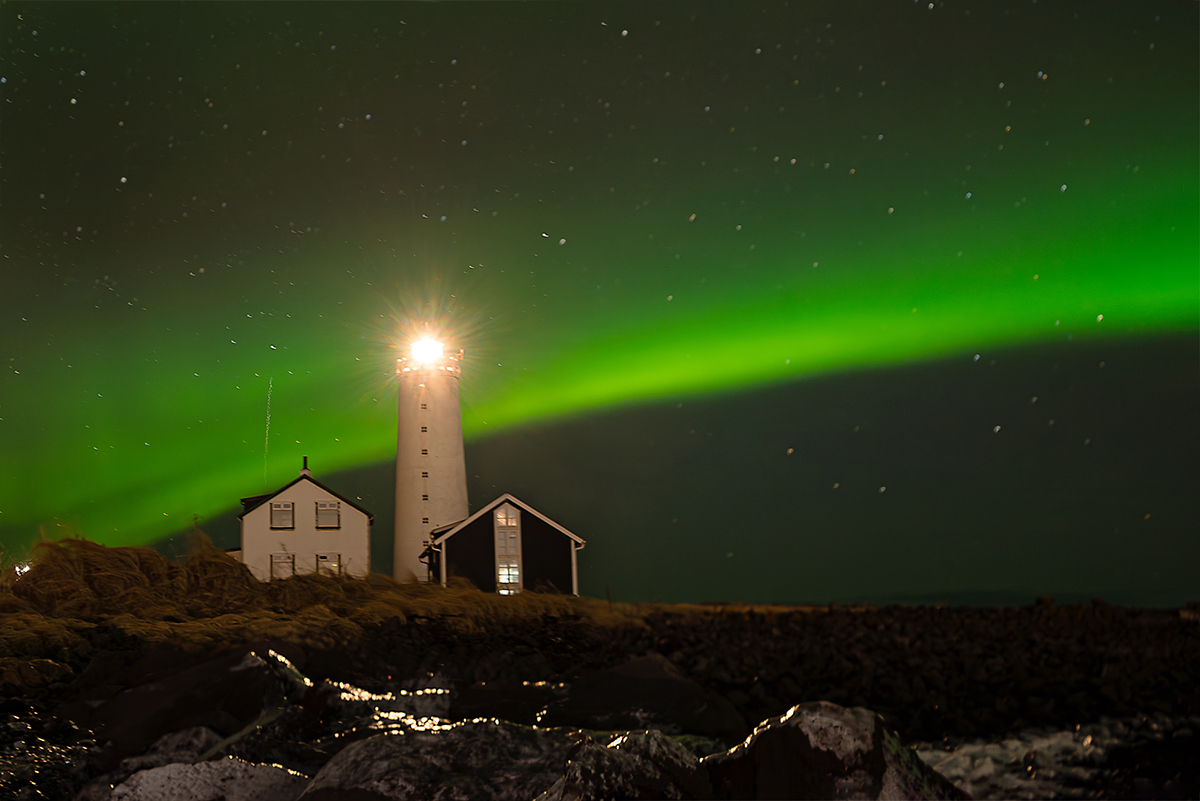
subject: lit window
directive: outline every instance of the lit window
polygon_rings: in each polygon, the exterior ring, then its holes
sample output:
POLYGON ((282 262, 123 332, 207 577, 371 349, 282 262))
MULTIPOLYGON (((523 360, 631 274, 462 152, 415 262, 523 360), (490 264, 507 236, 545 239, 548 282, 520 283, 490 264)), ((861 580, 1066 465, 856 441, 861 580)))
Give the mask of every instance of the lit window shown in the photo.
POLYGON ((515 561, 503 561, 499 567, 499 580, 502 585, 507 584, 516 585, 519 581, 519 570, 515 561))
POLYGON ((270 578, 275 579, 286 578, 294 575, 295 571, 295 558, 293 553, 272 553, 270 564, 270 578))
POLYGON ((272 502, 270 510, 270 528, 275 529, 294 529, 294 504, 291 502, 272 502))
POLYGON ((317 573, 326 575, 341 576, 341 565, 340 554, 336 553, 317 553, 316 557, 317 573))
POLYGON ((340 528, 340 502, 320 502, 318 501, 316 505, 316 527, 321 529, 328 528, 340 528))
POLYGON ((510 504, 504 503, 494 511, 494 522, 497 586, 498 593, 508 595, 519 593, 521 586, 521 552, 519 511, 510 504))
POLYGON ((515 527, 519 525, 518 510, 509 504, 505 503, 495 510, 495 515, 496 525, 500 527, 515 527))

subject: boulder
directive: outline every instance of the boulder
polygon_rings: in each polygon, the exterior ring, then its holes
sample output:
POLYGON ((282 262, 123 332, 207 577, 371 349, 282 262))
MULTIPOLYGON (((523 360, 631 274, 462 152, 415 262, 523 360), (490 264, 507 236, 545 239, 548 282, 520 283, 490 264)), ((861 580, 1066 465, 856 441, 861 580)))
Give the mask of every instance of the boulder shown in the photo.
POLYGON ((223 739, 217 732, 204 727, 194 727, 163 735, 145 753, 122 760, 118 768, 124 778, 137 772, 177 763, 194 763, 204 754, 216 747, 223 739))
POLYGON ((618 736, 605 747, 589 741, 573 753, 567 764, 565 775, 535 801, 602 801, 615 798, 642 799, 706 799, 712 797, 712 790, 706 773, 700 768, 698 759, 692 752, 660 731, 649 730, 630 732, 618 736))
POLYGON ((541 722, 548 726, 575 726, 594 729, 621 729, 654 728, 673 725, 682 731, 720 740, 728 744, 741 741, 749 733, 746 723, 729 700, 705 689, 685 675, 660 653, 650 653, 609 669, 586 672, 572 683, 567 697, 549 706, 541 722))
MULTIPOLYGON (((91 780, 76 796, 75 801, 108 801, 112 798, 113 788, 118 787, 139 773, 149 773, 155 769, 170 765, 190 765, 204 762, 204 757, 218 749, 226 740, 220 734, 206 727, 192 727, 161 736, 145 753, 123 759, 115 769, 91 780)), ((240 772, 232 771, 223 781, 240 781, 240 772)), ((267 761, 266 760, 244 760, 240 763, 267 761)), ((287 771, 294 775, 301 775, 293 771, 287 771)), ((174 774, 153 774, 159 776, 174 774)))
POLYGON ((427 679, 399 684, 385 683, 377 688, 380 692, 373 692, 349 683, 324 680, 316 684, 314 695, 319 698, 327 712, 343 720, 353 720, 369 716, 378 711, 400 712, 417 717, 447 717, 454 699, 455 692, 451 681, 438 674, 427 679))
POLYGON ((231 758, 216 761, 191 764, 178 763, 138 772, 112 790, 109 801, 294 801, 303 791, 308 783, 308 778, 274 765, 254 764, 231 758))
POLYGON ((403 733, 379 735, 350 744, 330 760, 313 779, 302 797, 305 801, 389 801, 395 799, 453 801, 526 801, 544 792, 562 777, 566 756, 579 740, 565 730, 534 729, 496 720, 452 724, 432 718, 425 724, 430 730, 413 729, 403 733))
POLYGON ((272 710, 278 710, 310 690, 311 684, 283 657, 269 648, 261 652, 239 649, 223 656, 194 665, 177 673, 119 692, 75 721, 94 730, 105 748, 95 761, 99 770, 112 770, 122 759, 145 753, 150 745, 166 734, 196 727, 211 729, 226 738, 235 737, 272 710))
POLYGON ((545 681, 537 682, 511 680, 506 681, 478 682, 458 691, 446 716, 455 721, 493 717, 525 725, 539 724, 546 709, 563 695, 565 691, 545 681))
POLYGON ((743 743, 725 753, 708 756, 701 761, 713 786, 715 799, 965 799, 970 797, 926 764, 887 727, 879 715, 861 707, 846 708, 822 701, 797 705, 783 715, 763 721, 743 743))
POLYGON ((383 734, 402 734, 413 730, 446 728, 447 722, 442 717, 449 708, 453 692, 437 676, 429 680, 404 686, 376 683, 374 692, 343 682, 319 681, 305 696, 302 702, 291 706, 274 719, 228 746, 223 752, 253 762, 276 763, 310 776, 315 775, 331 757, 354 742, 383 734))

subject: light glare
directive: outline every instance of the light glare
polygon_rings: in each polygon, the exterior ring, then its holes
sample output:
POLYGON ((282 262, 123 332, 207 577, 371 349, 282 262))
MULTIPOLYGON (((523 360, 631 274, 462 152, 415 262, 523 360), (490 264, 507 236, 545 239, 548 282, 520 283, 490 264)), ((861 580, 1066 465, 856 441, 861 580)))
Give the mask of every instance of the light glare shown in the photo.
POLYGON ((423 339, 412 344, 412 357, 419 362, 428 364, 441 359, 443 352, 443 343, 427 339, 423 339))

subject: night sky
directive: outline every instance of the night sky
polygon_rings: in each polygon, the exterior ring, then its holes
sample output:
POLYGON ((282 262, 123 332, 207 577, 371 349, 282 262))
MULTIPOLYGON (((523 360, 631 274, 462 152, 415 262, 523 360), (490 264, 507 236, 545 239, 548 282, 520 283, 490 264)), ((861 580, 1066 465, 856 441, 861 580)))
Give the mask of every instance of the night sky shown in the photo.
POLYGON ((235 544, 237 500, 290 482, 307 455, 317 478, 376 513, 375 565, 390 566, 396 414, 392 359, 422 325, 467 353, 461 387, 472 509, 508 490, 589 541, 579 560, 581 593, 614 599, 1023 603, 1037 596, 1166 606, 1200 598, 1200 221, 1198 4, 1191 2, 824 2, 820 3, 6 3, 0 4, 0 540, 9 561, 39 537, 77 533, 113 545, 156 542, 199 521, 221 545, 235 544))

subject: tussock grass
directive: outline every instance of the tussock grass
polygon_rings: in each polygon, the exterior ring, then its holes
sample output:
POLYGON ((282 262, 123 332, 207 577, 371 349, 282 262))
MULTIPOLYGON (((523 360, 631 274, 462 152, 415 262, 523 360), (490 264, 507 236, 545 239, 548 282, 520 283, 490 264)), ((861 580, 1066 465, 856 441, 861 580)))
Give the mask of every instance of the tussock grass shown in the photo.
POLYGON ((52 680, 62 672, 46 666, 30 671, 31 659, 68 661, 89 651, 87 629, 102 625, 115 627, 148 643, 169 643, 185 649, 205 649, 267 639, 290 641, 309 647, 330 648, 362 638, 365 629, 397 618, 402 624, 415 617, 438 618, 465 632, 504 624, 541 621, 548 616, 601 627, 645 625, 635 606, 569 596, 528 592, 509 597, 483 592, 464 584, 449 587, 399 582, 377 573, 365 579, 308 574, 270 582, 258 582, 244 565, 214 547, 199 531, 186 563, 177 565, 150 548, 109 547, 81 538, 44 541, 34 546, 30 570, 20 575, 12 566, 0 573, 0 683, 30 686, 52 680))
POLYGON ((566 619, 579 625, 609 628, 646 625, 646 617, 663 613, 689 625, 727 616, 762 615, 771 620, 780 613, 821 610, 825 607, 760 604, 631 604, 528 591, 512 596, 484 593, 463 581, 448 586, 398 582, 378 573, 363 579, 310 574, 260 583, 243 564, 217 548, 197 529, 188 559, 179 565, 150 548, 108 547, 80 537, 42 541, 33 547, 30 569, 21 574, 11 565, 0 572, 0 692, 8 685, 21 689, 67 680, 74 671, 67 665, 85 663, 96 627, 109 626, 149 644, 165 644, 185 650, 205 651, 265 640, 285 641, 320 650, 362 640, 367 630, 395 618, 403 625, 416 618, 438 619, 460 632, 481 631, 505 625, 536 624, 548 618, 566 619))

